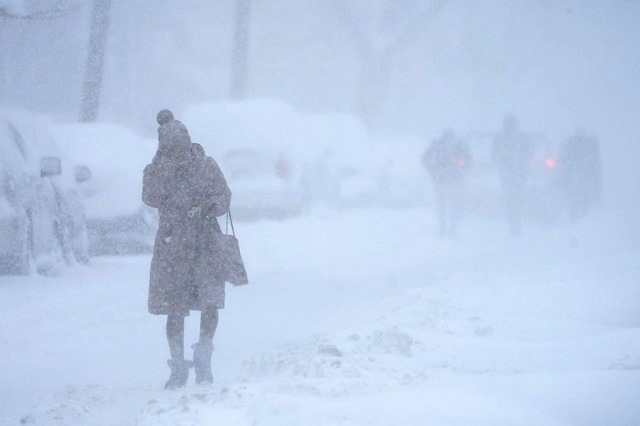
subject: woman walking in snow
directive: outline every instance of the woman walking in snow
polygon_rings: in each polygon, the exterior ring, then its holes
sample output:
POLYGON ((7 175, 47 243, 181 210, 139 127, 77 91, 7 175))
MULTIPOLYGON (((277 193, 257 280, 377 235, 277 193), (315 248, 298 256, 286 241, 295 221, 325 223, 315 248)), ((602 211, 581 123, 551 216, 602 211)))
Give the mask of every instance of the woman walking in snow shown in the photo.
POLYGON ((158 151, 152 162, 144 168, 142 200, 148 205, 158 209, 160 218, 151 264, 148 305, 150 314, 167 315, 166 331, 171 357, 168 363, 172 373, 164 389, 174 389, 184 386, 188 379, 189 367, 194 366, 197 383, 212 383, 211 361, 214 334, 218 323, 218 310, 224 307, 224 280, 221 276, 217 243, 221 230, 215 218, 228 212, 231 194, 223 174, 213 158, 206 156, 200 144, 192 144, 186 126, 173 118, 171 111, 163 110, 158 113, 158 151), (193 345, 193 362, 184 359, 184 320, 191 310, 201 311, 199 342, 193 345))

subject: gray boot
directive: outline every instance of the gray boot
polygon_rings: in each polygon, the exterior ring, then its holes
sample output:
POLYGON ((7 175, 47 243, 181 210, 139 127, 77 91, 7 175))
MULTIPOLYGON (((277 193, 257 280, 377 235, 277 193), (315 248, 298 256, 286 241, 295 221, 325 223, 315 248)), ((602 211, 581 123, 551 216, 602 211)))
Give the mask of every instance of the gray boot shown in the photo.
POLYGON ((168 390, 176 389, 185 386, 188 379, 189 370, 193 365, 192 361, 186 360, 181 360, 171 359, 167 361, 167 362, 171 370, 171 374, 169 379, 165 384, 165 389, 168 390))
POLYGON ((211 359, 214 346, 212 343, 205 343, 199 342, 191 346, 194 350, 193 359, 193 363, 196 376, 195 380, 197 384, 213 384, 213 379, 211 367, 211 359))

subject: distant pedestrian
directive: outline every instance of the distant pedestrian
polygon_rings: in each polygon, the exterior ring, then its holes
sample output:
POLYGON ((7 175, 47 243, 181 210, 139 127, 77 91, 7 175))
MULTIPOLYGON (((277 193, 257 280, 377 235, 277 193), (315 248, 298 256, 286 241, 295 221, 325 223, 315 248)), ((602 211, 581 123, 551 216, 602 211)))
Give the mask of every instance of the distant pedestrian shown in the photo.
POLYGON ((527 185, 530 174, 531 163, 533 155, 533 148, 527 135, 521 132, 518 120, 514 115, 509 115, 504 118, 503 130, 495 137, 492 154, 494 162, 498 170, 509 230, 510 236, 519 236, 522 232, 527 194, 527 185))
POLYGON ((464 180, 471 161, 467 145, 458 139, 452 129, 446 129, 442 136, 431 143, 423 156, 423 164, 432 177, 437 199, 437 209, 439 224, 439 236, 450 236, 455 234, 458 222, 463 214, 462 200, 464 193, 464 180))
POLYGON ((216 237, 222 233, 215 217, 228 213, 231 194, 223 174, 214 159, 206 156, 201 145, 192 144, 186 126, 173 118, 171 111, 163 110, 158 115, 158 151, 152 162, 144 168, 142 199, 147 205, 158 209, 160 221, 155 241, 150 276, 148 307, 151 314, 167 315, 166 331, 171 358, 168 362, 172 373, 164 389, 174 389, 184 386, 188 379, 189 368, 193 365, 197 383, 212 383, 211 360, 213 348, 213 339, 218 323, 218 309, 224 307, 225 292, 224 279, 220 277, 219 255, 216 245, 216 237), (191 309, 201 311, 199 342, 194 345, 193 362, 184 359, 184 318, 189 315, 191 309))
POLYGON ((560 185, 569 214, 570 221, 575 221, 587 214, 589 210, 599 201, 601 194, 601 183, 602 167, 598 140, 593 136, 587 134, 584 130, 580 129, 563 143, 560 150, 558 163, 560 185))

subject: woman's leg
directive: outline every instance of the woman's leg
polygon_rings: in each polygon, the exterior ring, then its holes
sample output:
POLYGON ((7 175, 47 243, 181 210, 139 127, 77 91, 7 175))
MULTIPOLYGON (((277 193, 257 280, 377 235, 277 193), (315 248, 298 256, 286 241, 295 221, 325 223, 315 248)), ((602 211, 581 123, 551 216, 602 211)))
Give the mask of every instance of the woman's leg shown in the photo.
POLYGON ((178 315, 167 315, 166 333, 170 351, 171 358, 175 360, 184 360, 184 316, 178 315))
POLYGON ((196 383, 213 383, 213 378, 211 368, 211 359, 213 348, 213 339, 218 323, 218 309, 213 307, 209 307, 201 312, 200 333, 200 337, 199 342, 193 345, 194 353, 193 359, 196 378, 196 383))
POLYGON ((213 307, 209 307, 201 312, 200 333, 200 337, 199 341, 202 343, 212 343, 215 332, 217 328, 218 322, 218 309, 213 307))
POLYGON ((180 315, 169 315, 167 319, 166 331, 171 357, 168 363, 171 370, 171 376, 165 384, 165 389, 176 389, 184 386, 188 379, 188 371, 192 364, 191 361, 184 360, 184 316, 180 315))

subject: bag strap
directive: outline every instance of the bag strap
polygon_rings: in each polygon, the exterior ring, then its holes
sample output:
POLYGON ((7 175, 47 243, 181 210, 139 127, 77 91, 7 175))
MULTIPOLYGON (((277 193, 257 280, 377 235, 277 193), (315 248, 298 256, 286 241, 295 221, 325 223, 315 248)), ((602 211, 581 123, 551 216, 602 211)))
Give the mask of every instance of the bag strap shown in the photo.
POLYGON ((229 223, 231 224, 232 234, 235 238, 235 232, 232 218, 231 214, 231 210, 229 209, 227 213, 227 216, 225 233, 228 234, 228 231, 229 223))

